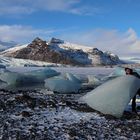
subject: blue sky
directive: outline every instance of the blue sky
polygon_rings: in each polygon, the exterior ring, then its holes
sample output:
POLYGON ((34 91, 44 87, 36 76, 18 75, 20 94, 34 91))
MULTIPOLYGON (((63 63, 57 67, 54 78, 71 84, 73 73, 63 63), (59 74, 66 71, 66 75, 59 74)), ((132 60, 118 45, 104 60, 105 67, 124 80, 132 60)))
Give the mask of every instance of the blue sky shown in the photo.
POLYGON ((32 41, 32 39, 38 36, 46 40, 50 39, 52 37, 63 39, 70 42, 91 46, 96 47, 104 51, 108 50, 118 54, 122 56, 139 56, 140 48, 140 38, 139 40, 140 32, 140 22, 139 18, 140 8, 140 0, 34 0, 0 0, 0 40, 5 41, 13 40, 20 43, 24 43, 32 41))

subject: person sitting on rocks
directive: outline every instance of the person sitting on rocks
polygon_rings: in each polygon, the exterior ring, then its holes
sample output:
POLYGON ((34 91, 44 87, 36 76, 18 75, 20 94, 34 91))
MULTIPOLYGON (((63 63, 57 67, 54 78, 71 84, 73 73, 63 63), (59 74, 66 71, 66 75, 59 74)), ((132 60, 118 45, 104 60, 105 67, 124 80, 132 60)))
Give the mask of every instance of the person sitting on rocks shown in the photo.
MULTIPOLYGON (((137 115, 136 104, 136 95, 138 94, 140 97, 140 88, 139 88, 135 96, 133 97, 132 102, 132 112, 136 113, 137 115)), ((140 78, 140 75, 136 72, 132 71, 134 70, 130 68, 125 68, 125 71, 126 75, 132 75, 138 78, 140 78)))

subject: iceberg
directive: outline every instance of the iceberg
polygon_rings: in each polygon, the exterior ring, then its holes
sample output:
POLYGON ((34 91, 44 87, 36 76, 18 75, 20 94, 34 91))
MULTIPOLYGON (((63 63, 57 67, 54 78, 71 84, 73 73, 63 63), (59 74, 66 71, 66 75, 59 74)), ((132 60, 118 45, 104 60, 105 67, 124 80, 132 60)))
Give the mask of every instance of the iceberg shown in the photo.
POLYGON ((0 88, 5 88, 7 85, 7 83, 1 80, 0 81, 0 88))
POLYGON ((101 84, 101 82, 96 76, 92 75, 88 75, 88 84, 90 85, 97 86, 101 84))
POLYGON ((15 88, 18 87, 22 87, 26 86, 28 87, 36 85, 42 83, 44 83, 44 81, 46 78, 58 75, 59 73, 54 70, 52 70, 49 68, 45 69, 35 70, 32 71, 23 73, 13 72, 6 70, 6 69, 0 72, 0 80, 1 80, 7 83, 8 86, 15 87, 15 88))
POLYGON ((27 87, 40 83, 37 78, 31 76, 27 76, 23 74, 14 72, 3 72, 5 73, 0 74, 0 79, 6 83, 7 83, 7 86, 5 86, 5 88, 8 87, 8 86, 15 87, 15 88, 18 87, 29 86, 27 87))
POLYGON ((63 75, 55 77, 49 78, 45 80, 45 86, 48 90, 60 93, 77 93, 78 91, 81 87, 81 85, 75 76, 71 74, 66 74, 65 76, 63 75))
POLYGON ((114 71, 108 75, 102 78, 101 79, 102 82, 106 82, 107 81, 115 78, 121 76, 126 75, 125 71, 123 67, 116 67, 114 71))
POLYGON ((112 76, 119 76, 126 75, 125 70, 123 67, 116 67, 114 71, 109 75, 112 76))
POLYGON ((124 76, 118 77, 112 80, 110 80, 99 86, 81 98, 90 106, 90 107, 104 114, 109 114, 116 117, 121 117, 126 107, 132 98, 133 98, 137 91, 140 87, 140 79, 130 75, 126 76, 124 76))
POLYGON ((140 68, 137 68, 133 71, 137 72, 140 76, 140 68))
POLYGON ((47 77, 48 78, 59 75, 60 73, 54 70, 49 68, 45 68, 45 69, 34 70, 29 72, 24 73, 25 75, 35 77, 40 81, 44 81, 47 77))
POLYGON ((81 81, 76 77, 72 74, 70 73, 66 73, 66 78, 71 81, 78 83, 81 83, 81 81))
POLYGON ((4 81, 5 82, 9 85, 14 85, 16 83, 17 79, 21 77, 21 74, 15 72, 3 71, 4 72, 0 73, 0 80, 4 81))

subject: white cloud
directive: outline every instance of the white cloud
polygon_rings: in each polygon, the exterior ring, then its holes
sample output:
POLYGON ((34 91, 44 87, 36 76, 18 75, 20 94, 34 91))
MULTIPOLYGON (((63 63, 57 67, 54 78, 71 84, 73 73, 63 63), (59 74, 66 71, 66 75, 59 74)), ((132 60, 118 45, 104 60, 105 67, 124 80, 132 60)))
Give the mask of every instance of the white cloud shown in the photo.
POLYGON ((0 15, 5 15, 3 16, 7 15, 5 16, 9 15, 8 16, 14 15, 29 14, 35 11, 35 9, 29 5, 31 5, 31 3, 29 3, 30 0, 29 1, 25 0, 19 1, 21 0, 11 0, 13 1, 9 0, 1 0, 0 5, 0 15))
POLYGON ((35 0, 37 1, 31 0, 2 0, 0 6, 0 15, 17 15, 26 14, 30 14, 36 11, 43 11, 41 10, 48 11, 55 11, 69 13, 80 15, 90 15, 99 13, 100 11, 99 9, 93 6, 92 7, 89 5, 83 5, 82 1, 80 0, 35 0))
POLYGON ((8 26, 10 25, 0 25, 0 40, 5 41, 15 41, 20 43, 30 41, 36 37, 39 36, 37 37, 45 38, 55 32, 55 30, 51 29, 35 29, 29 26, 14 25, 8 26))
POLYGON ((66 0, 37 0, 36 3, 34 3, 35 6, 40 8, 44 8, 45 10, 56 11, 63 11, 71 9, 74 5, 79 3, 81 1, 79 0, 68 0, 70 1, 66 0))
POLYGON ((139 56, 140 54, 140 40, 137 35, 135 31, 131 28, 124 32, 120 32, 117 30, 109 30, 101 29, 91 30, 86 32, 74 33, 67 35, 62 35, 62 38, 69 41, 76 43, 78 43, 90 46, 96 47, 104 51, 110 51, 119 55, 120 56, 139 56))
POLYGON ((34 9, 21 6, 11 6, 13 7, 9 6, 8 8, 8 5, 5 9, 5 7, 0 7, 0 15, 6 15, 4 14, 9 15, 16 15, 27 14, 31 14, 34 10, 34 9))
POLYGON ((134 29, 130 28, 127 31, 123 32, 117 31, 119 30, 96 29, 84 32, 71 32, 70 34, 69 30, 64 30, 44 29, 36 29, 32 27, 28 26, 16 25, 0 25, 0 40, 5 41, 15 41, 20 43, 29 41, 29 42, 36 37, 40 37, 44 39, 51 39, 49 38, 54 36, 53 35, 57 33, 59 38, 71 42, 84 45, 96 47, 104 51, 110 51, 122 57, 125 56, 140 56, 140 40, 136 33, 134 29))

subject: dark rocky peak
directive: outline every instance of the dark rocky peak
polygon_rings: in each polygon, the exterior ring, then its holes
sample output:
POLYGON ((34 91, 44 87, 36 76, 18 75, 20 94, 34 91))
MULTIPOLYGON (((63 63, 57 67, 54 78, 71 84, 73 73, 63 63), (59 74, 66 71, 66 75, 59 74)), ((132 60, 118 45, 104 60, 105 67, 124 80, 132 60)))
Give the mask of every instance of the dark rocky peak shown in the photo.
POLYGON ((57 44, 61 44, 65 42, 64 41, 59 39, 53 38, 52 38, 50 42, 51 43, 57 44))
POLYGON ((47 46, 46 41, 44 41, 38 37, 34 39, 28 46, 28 47, 35 48, 46 47, 47 46))
POLYGON ((104 53, 96 48, 93 48, 92 50, 92 54, 97 55, 102 55, 104 53))
POLYGON ((45 43, 46 45, 46 41, 44 41, 38 37, 37 37, 31 42, 34 43, 38 44, 41 43, 45 43))
POLYGON ((110 60, 118 61, 119 59, 120 58, 116 55, 108 51, 107 50, 104 54, 109 57, 112 59, 110 60))

